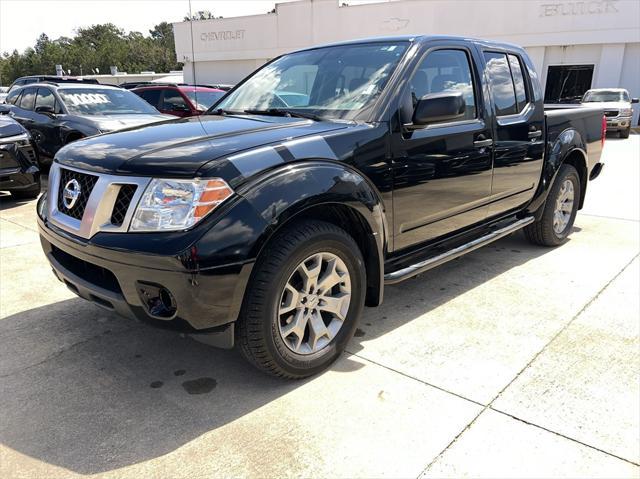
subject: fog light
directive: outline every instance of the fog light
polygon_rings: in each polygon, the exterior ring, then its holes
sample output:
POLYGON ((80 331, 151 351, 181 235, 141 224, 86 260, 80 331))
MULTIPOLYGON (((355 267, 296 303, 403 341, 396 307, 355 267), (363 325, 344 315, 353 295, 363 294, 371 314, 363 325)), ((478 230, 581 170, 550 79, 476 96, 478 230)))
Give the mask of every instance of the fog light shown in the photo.
POLYGON ((149 314, 154 317, 160 319, 171 319, 175 316, 177 309, 176 300, 169 290, 160 285, 149 283, 138 282, 137 287, 138 293, 143 305, 149 314))

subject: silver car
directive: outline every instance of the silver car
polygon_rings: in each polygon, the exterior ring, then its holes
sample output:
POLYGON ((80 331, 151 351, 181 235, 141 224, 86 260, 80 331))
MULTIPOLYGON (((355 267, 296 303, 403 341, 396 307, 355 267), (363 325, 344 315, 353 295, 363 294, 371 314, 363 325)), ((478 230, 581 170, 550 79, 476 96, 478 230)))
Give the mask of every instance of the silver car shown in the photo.
POLYGON ((632 103, 638 103, 639 99, 635 98, 631 99, 628 91, 620 88, 589 89, 583 96, 582 103, 589 103, 589 106, 598 106, 603 108, 606 118, 608 131, 618 131, 621 138, 628 138, 630 132, 633 112, 632 107, 632 103))

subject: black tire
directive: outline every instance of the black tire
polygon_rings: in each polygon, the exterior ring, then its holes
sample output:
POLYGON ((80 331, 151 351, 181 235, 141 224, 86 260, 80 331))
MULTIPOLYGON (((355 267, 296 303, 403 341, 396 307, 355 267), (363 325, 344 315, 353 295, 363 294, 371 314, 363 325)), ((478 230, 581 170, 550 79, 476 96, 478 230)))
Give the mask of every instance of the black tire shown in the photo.
POLYGON ((620 138, 627 139, 625 138, 629 138, 630 134, 630 127, 624 130, 622 130, 618 133, 620 134, 620 138))
POLYGON ((361 252, 352 237, 339 227, 322 221, 302 221, 291 225, 275 236, 258 258, 244 300, 236 330, 236 342, 244 357, 259 369, 273 375, 290 379, 299 379, 313 375, 325 369, 338 358, 353 335, 363 309, 365 296, 366 272, 361 252), (310 354, 298 354, 289 348, 280 334, 280 318, 277 313, 284 288, 298 265, 312 255, 320 252, 327 252, 339 257, 346 266, 351 281, 351 298, 345 319, 335 336, 324 348, 310 354))
POLYGON ((16 199, 23 200, 29 199, 33 199, 37 198, 41 191, 41 187, 39 183, 32 185, 31 187, 19 190, 10 191, 11 196, 16 199))
POLYGON ((579 176, 577 170, 571 165, 563 164, 560 169, 553 185, 545 202, 543 214, 540 219, 524 228, 524 233, 528 240, 535 244, 549 247, 558 246, 567 241, 569 235, 572 230, 578 208, 579 201, 581 193, 581 185, 579 176), (560 233, 556 232, 553 225, 556 202, 558 198, 563 184, 567 180, 572 181, 574 194, 573 206, 568 223, 560 233))

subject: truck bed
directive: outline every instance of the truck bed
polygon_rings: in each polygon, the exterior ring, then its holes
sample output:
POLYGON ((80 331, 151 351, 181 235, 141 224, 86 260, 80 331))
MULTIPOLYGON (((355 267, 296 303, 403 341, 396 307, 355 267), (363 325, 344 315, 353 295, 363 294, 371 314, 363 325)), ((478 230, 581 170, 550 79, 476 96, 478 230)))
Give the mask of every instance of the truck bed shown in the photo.
MULTIPOLYGON (((588 158, 588 166, 589 172, 600 160, 602 149, 602 142, 597 141, 602 137, 602 132, 604 112, 602 108, 588 107, 579 104, 571 105, 567 104, 559 105, 552 105, 544 104, 547 134, 547 145, 553 145, 562 133, 566 130, 571 128, 580 132, 585 136, 582 140, 586 150, 588 158), (585 145, 589 145, 588 149, 585 145)), ((570 134, 577 134, 573 129, 570 134)))

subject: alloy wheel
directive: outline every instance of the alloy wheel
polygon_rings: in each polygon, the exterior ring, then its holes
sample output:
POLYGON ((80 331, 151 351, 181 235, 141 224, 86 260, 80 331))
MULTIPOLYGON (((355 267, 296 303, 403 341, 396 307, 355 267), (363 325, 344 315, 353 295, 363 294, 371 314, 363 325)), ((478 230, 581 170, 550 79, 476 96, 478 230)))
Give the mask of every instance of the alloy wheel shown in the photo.
POLYGON ((280 335, 287 347, 295 353, 303 355, 313 354, 327 347, 343 326, 348 312, 351 300, 351 282, 348 270, 343 260, 333 253, 321 252, 310 256, 299 264, 289 278, 282 291, 278 309, 278 322, 280 335))
POLYGON ((562 184, 556 200, 553 219, 553 228, 556 234, 560 235, 563 234, 569 223, 573 211, 574 203, 574 188, 573 183, 570 179, 566 179, 562 184))

